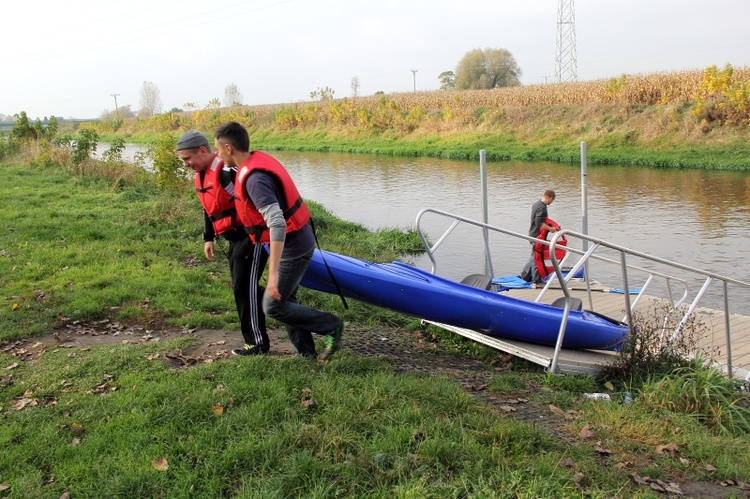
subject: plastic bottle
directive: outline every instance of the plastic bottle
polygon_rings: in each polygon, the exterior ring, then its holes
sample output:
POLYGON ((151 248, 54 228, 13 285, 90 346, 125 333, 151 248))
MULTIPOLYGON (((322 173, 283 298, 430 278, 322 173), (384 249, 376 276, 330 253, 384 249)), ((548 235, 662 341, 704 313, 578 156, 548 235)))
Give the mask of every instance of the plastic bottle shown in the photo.
POLYGON ((594 400, 607 400, 607 401, 611 400, 610 395, 606 393, 584 393, 584 397, 594 400))

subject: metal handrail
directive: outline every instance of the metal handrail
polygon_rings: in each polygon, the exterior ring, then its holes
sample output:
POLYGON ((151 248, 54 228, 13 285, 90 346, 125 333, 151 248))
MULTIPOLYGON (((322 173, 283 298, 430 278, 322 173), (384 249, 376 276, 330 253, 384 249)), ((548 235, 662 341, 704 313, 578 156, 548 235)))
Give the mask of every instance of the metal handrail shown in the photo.
POLYGON ((627 263, 627 256, 632 256, 673 268, 704 276, 706 279, 670 337, 670 343, 678 336, 704 296, 712 281, 717 280, 722 282, 724 291, 725 335, 728 376, 732 376, 733 371, 731 355, 731 331, 729 319, 729 283, 750 289, 750 284, 714 273, 654 256, 581 233, 569 230, 562 230, 554 233, 550 241, 538 239, 513 231, 433 208, 425 208, 418 213, 416 219, 416 229, 431 262, 431 273, 435 274, 437 269, 435 252, 458 226, 463 223, 480 228, 484 231, 485 256, 491 277, 495 278, 491 258, 488 230, 532 242, 539 242, 550 247, 550 259, 555 270, 554 277, 549 279, 535 300, 538 302, 556 279, 565 297, 565 304, 553 358, 549 368, 552 373, 556 372, 558 362, 572 301, 569 285, 571 279, 580 269, 584 268, 584 279, 591 309, 593 310, 593 301, 591 295, 591 283, 588 277, 588 262, 592 259, 619 265, 622 273, 626 314, 622 321, 628 325, 631 334, 633 334, 632 311, 655 277, 664 278, 672 312, 685 303, 689 295, 689 288, 687 280, 662 272, 647 269, 627 263), (423 217, 429 213, 451 219, 452 223, 437 240, 434 245, 430 245, 423 231, 421 222, 423 217), (570 236, 591 244, 585 252, 565 245, 566 257, 560 262, 555 255, 555 249, 560 246, 559 241, 564 236, 570 236), (631 304, 628 270, 636 270, 647 274, 646 281, 631 304), (596 254, 602 247, 619 253, 620 257, 619 261, 596 254), (563 267, 572 253, 581 256, 571 269, 564 276, 563 267), (676 301, 672 286, 676 283, 683 289, 680 296, 676 301))

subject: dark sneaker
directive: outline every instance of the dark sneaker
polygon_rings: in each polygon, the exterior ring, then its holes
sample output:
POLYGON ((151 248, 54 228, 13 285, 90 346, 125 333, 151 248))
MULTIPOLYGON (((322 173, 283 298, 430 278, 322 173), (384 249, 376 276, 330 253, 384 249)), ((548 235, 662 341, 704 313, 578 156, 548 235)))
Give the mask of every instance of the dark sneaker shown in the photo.
POLYGON ((339 326, 330 333, 325 336, 326 348, 319 357, 319 360, 326 360, 331 357, 334 353, 340 349, 341 343, 341 339, 343 334, 344 328, 344 321, 342 320, 339 326))
POLYGON ((231 351, 232 354, 238 356, 242 356, 261 355, 266 353, 270 350, 268 345, 253 345, 245 344, 243 348, 236 348, 231 351))

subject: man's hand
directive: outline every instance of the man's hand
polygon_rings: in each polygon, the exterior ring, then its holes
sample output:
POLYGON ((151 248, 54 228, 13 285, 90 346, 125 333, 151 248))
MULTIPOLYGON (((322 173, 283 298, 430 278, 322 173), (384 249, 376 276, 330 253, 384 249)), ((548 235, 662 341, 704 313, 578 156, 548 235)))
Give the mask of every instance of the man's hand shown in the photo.
POLYGON ((209 261, 215 261, 214 242, 212 241, 206 241, 204 244, 204 254, 209 261))
POLYGON ((277 301, 281 300, 281 296, 278 289, 278 283, 279 281, 278 272, 269 271, 266 288, 266 292, 272 299, 277 301))

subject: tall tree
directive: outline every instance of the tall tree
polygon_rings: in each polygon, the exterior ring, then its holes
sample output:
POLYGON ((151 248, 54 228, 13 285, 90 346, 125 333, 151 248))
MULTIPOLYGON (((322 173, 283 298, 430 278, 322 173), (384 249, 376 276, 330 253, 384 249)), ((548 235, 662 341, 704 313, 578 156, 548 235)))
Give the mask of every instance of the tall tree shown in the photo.
POLYGON ((238 87, 235 83, 231 83, 225 87, 223 103, 225 107, 230 107, 242 105, 243 97, 238 87))
POLYGON ((157 86, 152 82, 144 81, 141 91, 140 96, 141 109, 139 111, 139 116, 151 116, 160 113, 162 104, 161 101, 160 92, 157 86))
POLYGON ((352 79, 350 84, 352 92, 352 97, 358 97, 359 93, 360 82, 358 77, 354 76, 352 79))
POLYGON ((455 90, 455 73, 452 71, 444 71, 438 75, 438 79, 440 83, 440 90, 455 90))
POLYGON ((497 49, 487 48, 483 49, 475 49, 466 53, 457 66, 455 74, 455 89, 486 89, 520 85, 521 70, 510 52, 503 48, 497 49))

